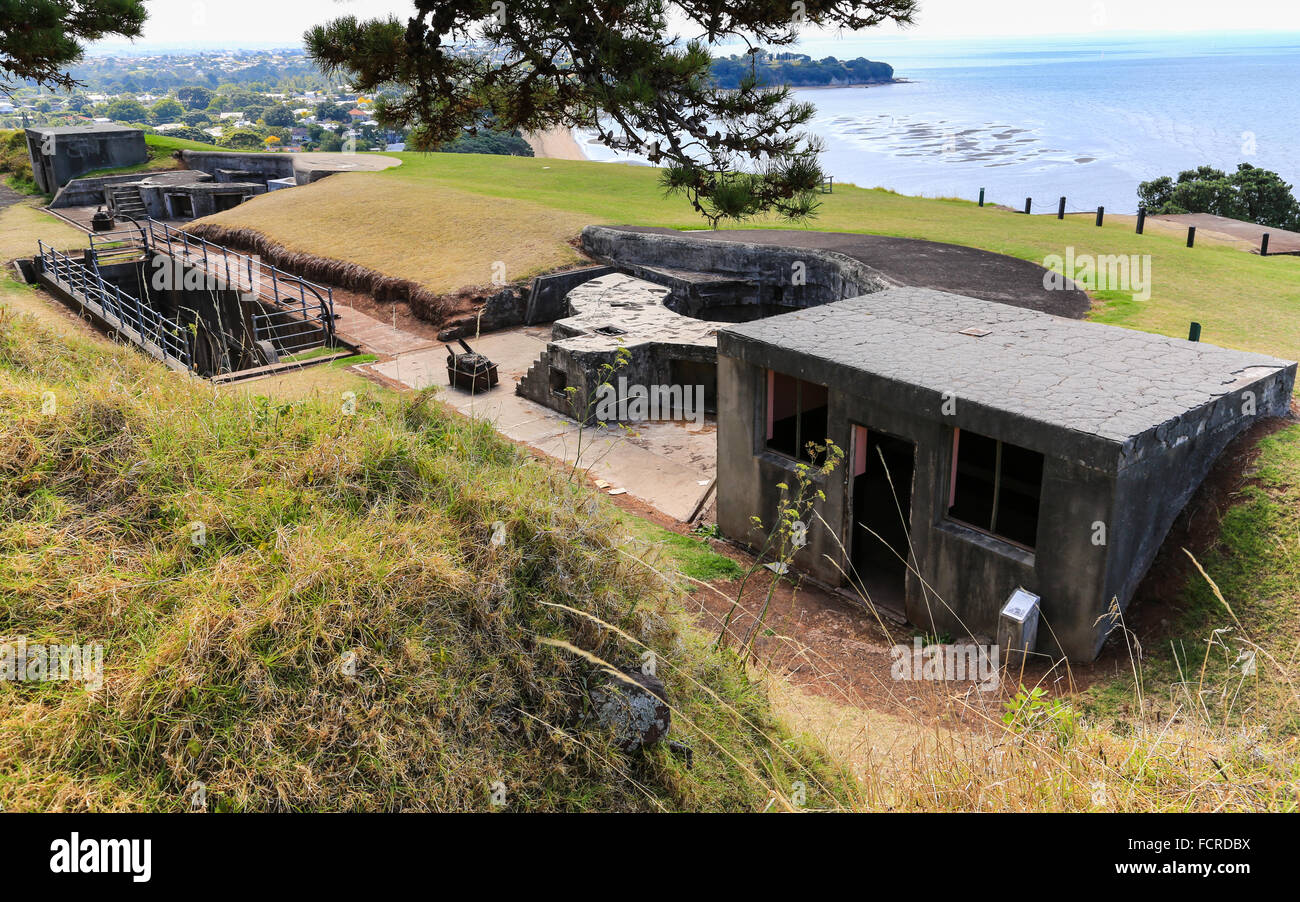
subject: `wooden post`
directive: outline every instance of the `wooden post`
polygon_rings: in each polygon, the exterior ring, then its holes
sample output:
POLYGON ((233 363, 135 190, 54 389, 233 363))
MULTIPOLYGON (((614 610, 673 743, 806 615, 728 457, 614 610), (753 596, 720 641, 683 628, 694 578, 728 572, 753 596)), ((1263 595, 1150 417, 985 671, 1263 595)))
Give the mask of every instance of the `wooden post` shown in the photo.
POLYGON ((1262 236, 1261 241, 1260 256, 1268 256, 1269 237, 1270 237, 1269 233, 1264 233, 1262 236))
POLYGON ((1024 211, 1027 215, 1031 213, 1032 203, 1032 197, 1027 197, 1024 211))
POLYGON ((1143 234, 1146 216, 1147 211, 1145 207, 1139 207, 1137 218, 1136 233, 1140 235, 1143 234))
POLYGON ((1196 230, 1196 226, 1191 226, 1188 230, 1187 241, 1186 246, 1191 249, 1194 245, 1196 230))
POLYGON ((981 187, 979 193, 979 206, 983 207, 985 203, 985 188, 981 187))
POLYGON ((1063 220, 1065 215, 1066 207, 1066 197, 1062 196, 1059 201, 1058 210, 1058 220, 1063 220))
POLYGON ((1199 342, 1201 334, 1201 323, 1193 321, 1190 325, 1188 340, 1194 342, 1199 342))
POLYGON ((1105 207, 1100 205, 1097 209, 1095 226, 1100 227, 1103 225, 1105 207))

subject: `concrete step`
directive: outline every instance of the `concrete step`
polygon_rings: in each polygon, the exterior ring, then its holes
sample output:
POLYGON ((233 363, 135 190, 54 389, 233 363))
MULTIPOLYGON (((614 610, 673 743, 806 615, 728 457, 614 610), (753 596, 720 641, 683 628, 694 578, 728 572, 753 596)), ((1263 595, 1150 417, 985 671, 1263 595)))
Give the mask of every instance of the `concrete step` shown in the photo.
POLYGON ((549 393, 549 371, 550 367, 549 352, 544 349, 541 356, 533 362, 520 380, 516 387, 516 394, 533 399, 544 397, 549 393))

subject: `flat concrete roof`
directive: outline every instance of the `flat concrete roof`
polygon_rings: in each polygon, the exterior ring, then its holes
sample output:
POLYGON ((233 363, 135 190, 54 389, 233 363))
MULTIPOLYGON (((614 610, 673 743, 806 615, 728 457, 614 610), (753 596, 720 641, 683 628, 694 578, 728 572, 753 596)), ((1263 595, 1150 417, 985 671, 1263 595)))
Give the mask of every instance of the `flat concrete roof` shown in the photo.
POLYGON ((141 129, 113 124, 100 123, 86 126, 60 126, 56 127, 38 126, 29 126, 25 130, 37 134, 69 135, 80 134, 133 133, 144 133, 141 129))
MULTIPOLYGON (((719 353, 755 363, 784 356, 790 366, 800 359, 817 361, 825 384, 851 393, 854 375, 867 374, 941 395, 947 391, 963 402, 1120 444, 1296 364, 1276 358, 1121 328, 1067 319, 1017 307, 924 288, 895 288, 739 325, 728 325, 719 332, 719 353), (989 330, 982 338, 960 333, 966 329, 989 330)), ((915 393, 908 403, 923 402, 915 393)))

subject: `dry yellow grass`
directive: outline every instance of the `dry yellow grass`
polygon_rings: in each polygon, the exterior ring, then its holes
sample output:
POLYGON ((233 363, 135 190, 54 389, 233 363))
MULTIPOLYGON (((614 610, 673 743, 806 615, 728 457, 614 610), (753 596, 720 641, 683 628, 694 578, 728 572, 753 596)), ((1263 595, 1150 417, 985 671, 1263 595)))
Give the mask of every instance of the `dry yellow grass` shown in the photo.
POLYGON ((8 264, 16 258, 33 256, 38 250, 37 239, 62 249, 84 248, 88 242, 87 236, 77 229, 37 208, 35 200, 18 202, 0 211, 0 261, 7 267, 0 277, 0 297, 14 310, 35 316, 48 326, 61 334, 99 335, 94 329, 70 311, 47 298, 41 298, 12 279, 8 264))
POLYGON ((0 260, 7 262, 21 256, 31 256, 36 253, 38 239, 60 248, 83 247, 88 243, 85 234, 53 216, 38 209, 35 201, 22 201, 0 210, 0 260))
POLYGON ((489 198, 440 186, 428 186, 416 192, 407 184, 378 173, 345 173, 300 188, 259 197, 235 209, 206 218, 201 223, 258 231, 288 249, 353 263, 442 292, 503 280, 513 282, 581 259, 567 243, 591 220, 586 214, 563 211, 515 199, 489 198), (348 228, 365 222, 365 228, 348 228))

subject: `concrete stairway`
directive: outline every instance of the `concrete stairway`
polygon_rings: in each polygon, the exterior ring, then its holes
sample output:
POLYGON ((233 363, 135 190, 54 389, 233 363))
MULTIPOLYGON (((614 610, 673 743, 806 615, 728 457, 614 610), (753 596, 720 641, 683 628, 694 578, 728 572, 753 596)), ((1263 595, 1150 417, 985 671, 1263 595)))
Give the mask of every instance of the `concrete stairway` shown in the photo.
POLYGON ((543 350, 540 357, 534 361, 516 386, 516 394, 555 409, 561 404, 567 405, 567 400, 556 399, 551 393, 550 380, 550 358, 549 351, 543 350))
POLYGON ((148 213, 140 195, 138 187, 132 186, 113 188, 112 195, 112 208, 115 219, 120 220, 132 219, 141 220, 148 218, 148 213))

